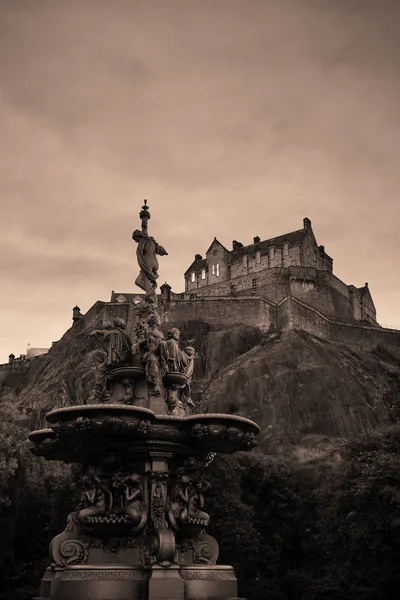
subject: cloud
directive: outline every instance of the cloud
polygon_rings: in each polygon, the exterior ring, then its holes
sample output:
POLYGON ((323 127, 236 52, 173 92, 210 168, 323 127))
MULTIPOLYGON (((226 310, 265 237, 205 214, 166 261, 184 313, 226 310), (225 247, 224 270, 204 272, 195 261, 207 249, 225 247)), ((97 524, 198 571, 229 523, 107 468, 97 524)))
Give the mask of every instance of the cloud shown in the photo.
POLYGON ((204 253, 215 234, 228 247, 234 237, 248 243, 255 235, 267 238, 301 227, 303 216, 311 217, 318 240, 335 259, 336 273, 345 281, 361 284, 368 279, 383 321, 398 322, 399 285, 392 282, 397 266, 399 215, 399 158, 400 100, 398 30, 400 7, 392 0, 251 0, 187 1, 93 0, 0 2, 0 208, 3 227, 1 242, 2 313, 20 318, 22 309, 16 298, 23 299, 23 327, 1 336, 0 353, 24 351, 27 336, 33 345, 46 346, 42 324, 51 303, 53 334, 65 331, 65 320, 75 302, 85 309, 98 299, 108 299, 110 290, 132 291, 136 266, 131 232, 138 226, 138 213, 144 197, 148 197, 152 214, 151 231, 170 253, 162 262, 160 277, 180 292, 183 287, 182 275, 197 252, 204 253))

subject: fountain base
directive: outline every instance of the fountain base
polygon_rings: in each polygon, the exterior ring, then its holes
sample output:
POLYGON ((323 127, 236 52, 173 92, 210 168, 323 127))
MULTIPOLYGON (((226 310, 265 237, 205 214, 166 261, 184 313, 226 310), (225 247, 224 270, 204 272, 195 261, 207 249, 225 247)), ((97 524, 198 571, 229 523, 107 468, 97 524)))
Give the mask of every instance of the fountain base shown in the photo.
POLYGON ((78 565, 67 567, 63 569, 47 569, 41 583, 41 596, 33 600, 208 600, 237 600, 237 583, 233 568, 228 566, 201 566, 191 565, 184 567, 174 566, 167 568, 155 566, 149 569, 138 567, 132 567, 123 565, 78 565))

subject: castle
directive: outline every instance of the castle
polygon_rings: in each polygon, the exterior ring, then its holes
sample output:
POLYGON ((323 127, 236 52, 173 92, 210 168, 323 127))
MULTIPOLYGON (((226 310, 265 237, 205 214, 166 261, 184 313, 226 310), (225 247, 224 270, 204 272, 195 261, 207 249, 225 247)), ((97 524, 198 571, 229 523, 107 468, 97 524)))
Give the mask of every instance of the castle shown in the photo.
MULTIPOLYGON (((318 245, 309 219, 304 217, 301 229, 263 241, 255 236, 252 243, 246 246, 234 239, 230 251, 215 237, 203 258, 199 253, 195 255, 194 260, 184 274, 185 292, 175 294, 167 282, 160 286, 159 301, 159 311, 165 327, 179 327, 188 322, 204 323, 207 328, 222 329, 238 326, 256 327, 265 333, 303 330, 321 338, 373 348, 380 343, 400 348, 400 332, 395 329, 381 327, 376 320, 376 309, 367 283, 361 287, 346 284, 333 274, 333 260, 325 251, 324 246, 318 245)), ((136 319, 135 307, 145 296, 141 293, 112 291, 110 302, 96 303, 84 317, 76 306, 74 310, 74 323, 84 318, 86 322, 107 323, 116 316, 124 319, 127 323, 128 330, 133 332, 136 319)))
MULTIPOLYGON (((333 260, 325 251, 324 246, 317 244, 310 219, 304 217, 302 229, 262 241, 254 236, 253 243, 246 246, 234 239, 231 251, 214 238, 204 257, 197 253, 192 263, 184 273, 185 292, 175 294, 167 282, 160 286, 159 301, 159 311, 165 327, 179 327, 188 322, 203 322, 209 327, 220 329, 238 326, 256 327, 265 332, 282 332, 293 329, 303 330, 323 338, 348 343, 360 344, 366 348, 375 346, 379 343, 400 347, 400 334, 398 330, 381 327, 376 320, 376 310, 367 282, 362 288, 346 284, 333 274, 333 260)), ((133 333, 137 319, 136 306, 145 298, 142 292, 121 293, 113 290, 109 302, 98 301, 83 315, 77 305, 73 310, 73 326, 80 324, 86 328, 97 327, 109 323, 115 317, 123 318, 127 324, 128 331, 133 333)))
POLYGON ((185 298, 193 299, 209 296, 225 297, 230 296, 258 295, 278 304, 284 297, 290 295, 303 300, 326 315, 349 320, 362 321, 377 326, 375 307, 367 283, 361 288, 345 284, 332 273, 333 260, 325 251, 324 246, 318 246, 309 218, 304 218, 302 229, 263 241, 258 237, 254 237, 252 244, 245 246, 236 240, 232 241, 232 250, 228 250, 215 237, 207 251, 205 260, 199 253, 185 273, 185 298))

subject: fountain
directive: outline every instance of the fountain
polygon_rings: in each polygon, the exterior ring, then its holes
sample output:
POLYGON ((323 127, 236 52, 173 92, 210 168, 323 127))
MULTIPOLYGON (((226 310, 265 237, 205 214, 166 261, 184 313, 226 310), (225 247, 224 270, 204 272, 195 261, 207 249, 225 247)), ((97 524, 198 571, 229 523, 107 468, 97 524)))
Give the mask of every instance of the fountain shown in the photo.
POLYGON ((122 319, 116 317, 111 325, 91 333, 104 346, 95 352, 96 376, 88 404, 52 410, 46 417, 49 428, 31 432, 32 452, 47 459, 80 465, 81 505, 68 515, 66 528, 50 544, 50 563, 41 582, 40 600, 179 600, 236 599, 237 581, 232 567, 217 565, 219 550, 217 541, 205 531, 211 519, 204 508, 204 497, 208 487, 204 474, 216 453, 230 453, 253 449, 260 428, 248 418, 221 414, 195 414, 195 406, 191 398, 191 382, 196 351, 191 346, 181 349, 179 329, 171 328, 165 340, 157 307, 158 256, 168 254, 148 233, 149 210, 146 200, 140 214, 142 229, 134 231, 140 273, 135 283, 145 292, 145 297, 135 308, 137 318, 133 345, 122 319))

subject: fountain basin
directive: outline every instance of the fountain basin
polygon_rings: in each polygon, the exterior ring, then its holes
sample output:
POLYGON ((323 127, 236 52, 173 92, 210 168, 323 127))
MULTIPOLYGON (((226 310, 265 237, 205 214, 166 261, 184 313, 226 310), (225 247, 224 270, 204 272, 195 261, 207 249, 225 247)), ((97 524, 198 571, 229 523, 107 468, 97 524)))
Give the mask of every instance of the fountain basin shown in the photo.
POLYGON ((116 404, 100 404, 94 405, 77 406, 54 410, 45 417, 52 427, 32 432, 28 437, 34 445, 33 452, 51 460, 61 460, 65 462, 92 462, 110 454, 134 458, 150 451, 169 451, 181 454, 194 453, 204 455, 211 452, 224 453, 251 450, 256 444, 256 436, 260 431, 258 425, 249 419, 235 415, 203 414, 184 417, 157 415, 151 410, 135 406, 116 404))

